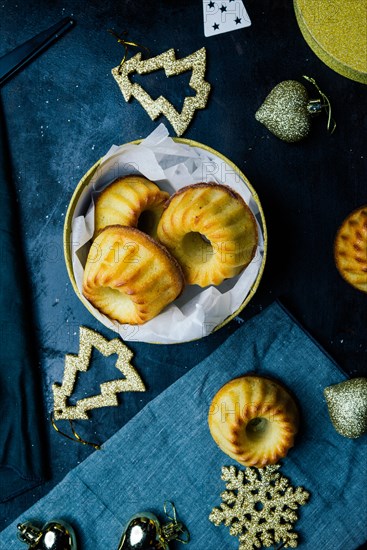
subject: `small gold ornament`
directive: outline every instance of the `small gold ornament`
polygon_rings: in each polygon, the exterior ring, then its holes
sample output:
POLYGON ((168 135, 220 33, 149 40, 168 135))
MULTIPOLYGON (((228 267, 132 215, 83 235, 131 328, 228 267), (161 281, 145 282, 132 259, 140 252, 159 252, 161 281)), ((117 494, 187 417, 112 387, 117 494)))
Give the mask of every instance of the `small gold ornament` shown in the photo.
POLYGON ((357 438, 367 432, 367 378, 361 377, 342 382, 325 388, 324 393, 326 400, 331 421, 336 431, 343 436, 349 438, 357 438))
POLYGON ((301 487, 293 488, 286 477, 277 472, 281 465, 270 465, 263 468, 248 467, 245 471, 238 470, 233 466, 222 468, 222 478, 226 483, 227 490, 221 494, 222 502, 219 509, 214 507, 208 519, 217 526, 223 523, 230 528, 230 534, 238 538, 240 543, 239 550, 251 550, 262 547, 268 548, 277 543, 283 542, 282 547, 298 547, 298 534, 292 530, 298 518, 296 512, 299 506, 304 505, 309 497, 309 493, 301 487))
POLYGON ((56 519, 48 522, 41 528, 30 521, 23 522, 17 525, 18 533, 18 537, 20 541, 28 544, 28 550, 77 550, 77 545, 75 533, 72 527, 62 520, 56 519))
POLYGON ((143 512, 135 514, 131 517, 126 526, 122 535, 118 548, 118 550, 169 550, 171 541, 177 541, 186 544, 190 541, 190 534, 187 528, 177 518, 175 506, 172 502, 164 502, 164 512, 166 516, 170 521, 164 524, 160 522, 157 516, 149 512, 143 512), (168 512, 168 507, 171 507, 169 511, 171 515, 168 512))
POLYGON ((292 80, 283 81, 274 87, 256 113, 255 118, 277 137, 282 140, 288 142, 296 142, 301 140, 309 135, 311 128, 311 120, 312 116, 317 115, 324 109, 328 112, 328 123, 327 127, 330 133, 334 131, 336 126, 334 121, 331 118, 331 106, 327 97, 320 89, 317 85, 314 79, 304 76, 305 79, 309 81, 315 86, 321 97, 321 99, 310 100, 308 93, 304 85, 298 81, 292 80))
POLYGON ((130 349, 117 338, 108 341, 98 333, 86 327, 80 327, 79 338, 80 342, 78 355, 66 355, 63 380, 61 385, 55 383, 52 387, 54 398, 54 420, 66 419, 70 420, 81 419, 88 419, 88 410, 108 406, 118 406, 117 393, 131 391, 144 392, 145 387, 138 373, 130 363, 133 354, 130 349), (125 378, 110 381, 100 384, 101 394, 81 399, 73 406, 67 405, 67 399, 72 395, 78 372, 86 372, 89 368, 93 347, 106 356, 117 354, 116 368, 123 374, 125 378))
POLYGON ((112 74, 119 86, 127 103, 133 96, 139 101, 153 121, 162 113, 172 125, 177 135, 181 136, 186 130, 194 116, 195 110, 205 108, 211 87, 209 83, 205 81, 206 59, 206 51, 204 47, 184 58, 176 59, 174 48, 169 50, 155 57, 145 60, 140 59, 142 55, 139 51, 135 56, 112 69, 112 74), (179 113, 167 99, 161 96, 154 100, 139 84, 130 82, 129 75, 136 72, 141 75, 150 73, 159 69, 164 69, 167 77, 180 74, 192 69, 192 74, 189 85, 197 92, 195 96, 185 97, 181 113, 179 113))

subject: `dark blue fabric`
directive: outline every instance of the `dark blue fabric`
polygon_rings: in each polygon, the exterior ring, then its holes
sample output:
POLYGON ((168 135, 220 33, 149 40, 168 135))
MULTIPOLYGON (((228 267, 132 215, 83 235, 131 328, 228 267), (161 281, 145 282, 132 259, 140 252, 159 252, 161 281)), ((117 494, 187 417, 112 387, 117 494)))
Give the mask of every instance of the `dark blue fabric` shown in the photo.
POLYGON ((40 427, 40 375, 35 354, 30 343, 35 337, 30 309, 28 272, 25 266, 20 235, 21 231, 17 214, 13 179, 11 175, 10 159, 7 144, 6 128, 0 100, 0 502, 3 502, 39 484, 44 476, 44 457, 41 448, 40 427))
MULTIPOLYGON (((365 488, 366 458, 366 436, 356 440, 345 439, 334 430, 329 418, 323 392, 324 387, 344 380, 345 376, 333 362, 278 304, 275 304, 245 324, 211 355, 170 387, 149 404, 105 444, 102 451, 97 451, 65 477, 59 485, 16 521, 37 517, 42 522, 58 517, 69 521, 77 530, 81 550, 116 550, 126 520, 137 511, 150 510, 160 515, 163 503, 167 499, 174 501, 179 515, 191 532, 192 540, 188 548, 195 550, 238 549, 238 541, 229 535, 228 528, 211 524, 208 519, 212 507, 219 505, 224 483, 220 478, 222 465, 236 464, 219 450, 210 435, 207 422, 208 410, 213 397, 220 387, 230 379, 250 371, 275 378, 286 384, 298 398, 302 419, 295 446, 282 462, 282 472, 296 485, 301 485, 311 493, 309 503, 301 508, 296 528, 300 537, 300 549, 353 550, 367 538, 366 516, 367 500, 365 488)), ((0 549, 19 550, 25 547, 16 538, 16 522, 0 534, 0 549)))

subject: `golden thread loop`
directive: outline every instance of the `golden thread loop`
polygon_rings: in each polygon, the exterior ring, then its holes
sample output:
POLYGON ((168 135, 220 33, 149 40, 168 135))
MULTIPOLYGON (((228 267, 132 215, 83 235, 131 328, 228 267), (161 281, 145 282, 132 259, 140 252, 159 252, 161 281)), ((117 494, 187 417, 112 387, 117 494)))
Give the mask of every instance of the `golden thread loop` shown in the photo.
POLYGON ((51 423, 56 432, 57 432, 68 439, 74 442, 79 443, 93 447, 96 450, 101 450, 101 446, 98 444, 91 442, 85 440, 79 436, 74 427, 71 419, 69 419, 70 427, 74 437, 72 437, 61 430, 60 430, 56 424, 54 417, 54 412, 52 412, 50 417, 51 423))
POLYGON ((163 506, 165 515, 171 520, 177 523, 177 515, 175 506, 173 502, 169 501, 165 501, 163 506), (167 510, 169 504, 170 505, 172 509, 172 512, 169 512, 173 515, 171 516, 170 516, 167 510))
POLYGON ((186 526, 183 526, 182 528, 182 532, 186 537, 185 539, 180 537, 176 537, 178 538, 174 539, 183 544, 188 544, 190 541, 190 534, 186 526))
MULTIPOLYGON (((123 58, 120 63, 118 68, 118 72, 120 75, 122 65, 124 64, 127 58, 128 52, 128 46, 130 46, 138 48, 143 49, 149 54, 150 54, 150 50, 144 46, 134 42, 125 40, 125 38, 124 38, 111 29, 108 29, 108 32, 117 39, 118 43, 122 44, 124 48, 124 54, 123 58)), ((127 36, 127 31, 124 31, 123 35, 127 36)))
POLYGON ((322 99, 326 104, 322 106, 326 109, 328 116, 327 127, 327 131, 331 134, 333 134, 336 128, 336 122, 332 117, 332 113, 331 115, 332 110, 330 101, 328 97, 322 91, 314 79, 305 75, 303 75, 303 79, 304 78, 308 81, 313 84, 319 93, 322 99))
POLYGON ((177 520, 177 515, 175 506, 173 502, 169 501, 165 501, 163 506, 165 515, 174 523, 168 524, 164 526, 163 530, 167 535, 169 540, 171 540, 170 531, 173 527, 173 531, 175 532, 173 540, 175 540, 183 544, 188 544, 190 541, 190 533, 187 528, 187 527, 177 520), (168 513, 167 509, 169 504, 172 508, 172 512, 168 513), (185 538, 181 538, 176 535, 181 532, 184 537, 185 538))

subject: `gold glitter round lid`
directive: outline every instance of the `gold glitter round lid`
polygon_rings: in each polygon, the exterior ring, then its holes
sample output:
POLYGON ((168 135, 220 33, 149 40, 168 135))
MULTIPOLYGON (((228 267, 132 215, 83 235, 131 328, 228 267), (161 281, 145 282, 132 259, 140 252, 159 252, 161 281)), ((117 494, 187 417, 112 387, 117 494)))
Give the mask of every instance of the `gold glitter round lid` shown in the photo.
POLYGON ((353 80, 367 84, 367 0, 316 0, 294 0, 294 4, 297 20, 305 40, 318 57, 331 68, 344 76, 353 80))

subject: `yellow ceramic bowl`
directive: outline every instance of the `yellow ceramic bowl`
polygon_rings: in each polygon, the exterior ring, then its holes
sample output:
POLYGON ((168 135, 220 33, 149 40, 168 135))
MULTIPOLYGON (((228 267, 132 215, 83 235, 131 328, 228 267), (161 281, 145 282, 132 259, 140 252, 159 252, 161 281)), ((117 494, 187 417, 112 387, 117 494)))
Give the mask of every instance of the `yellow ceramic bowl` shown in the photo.
MULTIPOLYGON (((251 288, 246 297, 238 309, 237 309, 222 322, 215 327, 213 331, 217 330, 222 327, 235 317, 248 303, 256 292, 264 270, 267 251, 267 233, 265 219, 262 207, 257 194, 245 175, 239 169, 236 165, 223 155, 211 148, 195 141, 182 138, 174 138, 174 141, 208 151, 229 165, 238 176, 244 181, 251 192, 252 196, 258 207, 261 218, 261 226, 264 242, 264 251, 261 264, 258 271, 257 276, 251 288)), ((100 159, 92 166, 79 182, 71 198, 65 220, 63 240, 64 240, 64 256, 69 277, 76 294, 89 311, 95 316, 93 306, 82 296, 76 283, 72 265, 72 253, 71 248, 72 238, 71 231, 75 210, 78 204, 82 194, 89 184, 100 164, 102 159, 100 159)), ((139 144, 142 140, 137 140, 130 143, 133 144, 139 144)))

